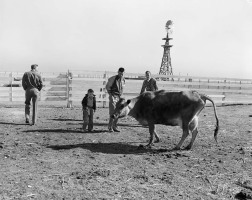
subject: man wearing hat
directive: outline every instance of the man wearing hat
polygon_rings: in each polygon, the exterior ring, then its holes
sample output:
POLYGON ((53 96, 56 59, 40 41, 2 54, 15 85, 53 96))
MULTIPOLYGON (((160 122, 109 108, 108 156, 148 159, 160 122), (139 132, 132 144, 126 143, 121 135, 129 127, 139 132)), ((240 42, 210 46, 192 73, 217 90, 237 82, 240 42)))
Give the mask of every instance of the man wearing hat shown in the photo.
POLYGON ((42 89, 43 85, 41 76, 38 72, 38 66, 37 64, 33 64, 32 66, 31 64, 31 70, 29 71, 24 73, 22 80, 22 84, 23 88, 25 91, 25 119, 27 124, 29 124, 30 114, 30 105, 32 99, 33 108, 32 121, 31 125, 33 125, 36 123, 37 119, 37 107, 39 91, 42 89))

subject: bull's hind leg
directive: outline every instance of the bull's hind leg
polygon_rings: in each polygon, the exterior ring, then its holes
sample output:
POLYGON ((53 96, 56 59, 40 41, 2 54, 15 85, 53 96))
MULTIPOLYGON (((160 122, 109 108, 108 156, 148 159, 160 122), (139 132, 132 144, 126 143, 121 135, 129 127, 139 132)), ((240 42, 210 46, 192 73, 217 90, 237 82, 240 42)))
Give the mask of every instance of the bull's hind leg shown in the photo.
POLYGON ((198 118, 196 115, 190 124, 189 127, 189 129, 192 133, 192 138, 189 144, 185 149, 190 150, 192 147, 198 133, 198 118))
POLYGON ((183 131, 183 133, 181 139, 174 149, 172 150, 180 150, 181 147, 183 143, 189 134, 189 125, 188 124, 190 123, 186 122, 188 123, 183 123, 182 127, 183 131))

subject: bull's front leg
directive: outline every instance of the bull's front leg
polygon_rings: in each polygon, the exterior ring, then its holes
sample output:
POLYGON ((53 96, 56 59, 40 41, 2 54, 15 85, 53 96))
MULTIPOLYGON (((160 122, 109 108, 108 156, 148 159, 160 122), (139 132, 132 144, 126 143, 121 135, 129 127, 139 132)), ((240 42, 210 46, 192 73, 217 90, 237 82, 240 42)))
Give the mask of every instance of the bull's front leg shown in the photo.
POLYGON ((149 128, 149 132, 150 134, 149 143, 145 146, 148 148, 150 148, 153 144, 154 135, 155 135, 156 141, 154 142, 159 142, 160 139, 159 138, 156 132, 155 131, 155 125, 151 123, 148 124, 149 128))

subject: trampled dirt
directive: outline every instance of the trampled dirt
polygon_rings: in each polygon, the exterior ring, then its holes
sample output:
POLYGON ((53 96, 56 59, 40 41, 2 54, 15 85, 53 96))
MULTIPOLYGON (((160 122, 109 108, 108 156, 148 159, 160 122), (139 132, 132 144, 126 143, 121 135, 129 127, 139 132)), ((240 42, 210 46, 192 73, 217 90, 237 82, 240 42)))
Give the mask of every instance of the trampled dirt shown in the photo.
MULTIPOLYGON (((222 199, 252 199, 252 105, 243 105, 216 107, 220 121, 220 129, 218 137, 218 145, 214 140, 213 133, 215 126, 215 119, 212 107, 206 107, 200 115, 199 133, 191 151, 172 151, 171 149, 177 144, 182 134, 181 128, 157 125, 157 130, 161 138, 161 142, 156 144, 150 149, 144 149, 138 148, 140 144, 146 145, 149 137, 148 128, 140 126, 134 119, 129 117, 119 120, 121 133, 107 133, 108 113, 108 108, 99 108, 94 116, 95 128, 93 133, 83 133, 81 129, 82 123, 82 112, 81 107, 68 108, 56 106, 40 106, 38 122, 35 126, 24 125, 24 105, 8 105, 0 104, 0 199, 113 199, 191 199, 195 200, 222 199)), ((184 144, 188 145, 190 135, 184 144)))

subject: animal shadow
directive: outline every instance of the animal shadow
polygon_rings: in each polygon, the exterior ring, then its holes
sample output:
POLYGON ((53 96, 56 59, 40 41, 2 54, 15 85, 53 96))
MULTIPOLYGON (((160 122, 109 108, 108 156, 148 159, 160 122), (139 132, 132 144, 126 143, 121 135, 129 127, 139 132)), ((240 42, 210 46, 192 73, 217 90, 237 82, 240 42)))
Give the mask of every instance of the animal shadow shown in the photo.
POLYGON ((141 154, 151 152, 153 151, 150 149, 139 149, 138 146, 133 145, 126 143, 81 143, 83 144, 65 145, 51 145, 46 147, 55 150, 68 150, 77 148, 81 148, 89 150, 95 153, 115 154, 141 154))
MULTIPOLYGON (((140 127, 143 125, 137 124, 132 124, 122 123, 118 123, 118 126, 121 127, 140 127)), ((100 123, 94 122, 94 126, 108 126, 108 123, 98 122, 100 123)))

